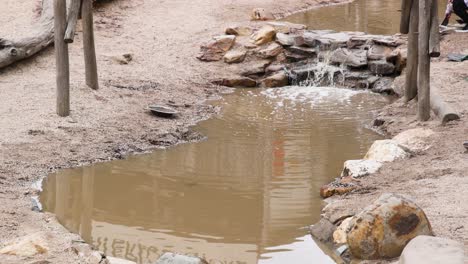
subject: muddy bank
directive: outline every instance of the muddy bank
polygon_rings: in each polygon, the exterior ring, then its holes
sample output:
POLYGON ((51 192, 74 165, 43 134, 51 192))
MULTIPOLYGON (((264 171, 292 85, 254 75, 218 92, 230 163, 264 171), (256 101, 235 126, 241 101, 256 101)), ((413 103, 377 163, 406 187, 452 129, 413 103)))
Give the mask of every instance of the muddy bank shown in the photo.
MULTIPOLYGON (((278 17, 297 10, 323 4, 319 1, 301 0, 291 5, 290 1, 221 1, 203 0, 187 2, 124 1, 118 0, 98 7, 96 11, 96 39, 101 90, 92 92, 84 85, 84 70, 80 44, 71 45, 71 81, 72 115, 67 118, 58 118, 55 114, 55 77, 53 49, 49 48, 35 57, 5 69, 1 70, 0 139, 0 241, 2 245, 13 239, 40 232, 47 232, 47 253, 31 257, 8 255, 2 255, 2 263, 33 263, 40 260, 47 260, 53 263, 80 263, 80 258, 69 248, 73 240, 80 240, 78 236, 68 233, 51 214, 40 214, 31 211, 31 199, 37 192, 31 185, 39 179, 58 169, 120 158, 128 154, 149 151, 154 148, 194 139, 186 128, 212 115, 217 110, 203 104, 206 99, 215 97, 220 91, 218 87, 205 84, 206 80, 215 72, 223 72, 223 68, 201 64, 195 58, 201 43, 230 24, 248 21, 252 8, 266 6, 278 17), (146 107, 152 103, 174 104, 181 113, 179 118, 173 120, 159 119, 147 114, 146 107), (133 59, 126 64, 117 59, 124 54, 131 54, 133 59)), ((34 13, 34 1, 8 1, 0 19, 4 25, 0 34, 8 36, 30 31, 34 13)), ((81 37, 77 36, 76 43, 81 43, 81 37)))
MULTIPOLYGON (((466 252, 468 247, 467 206, 465 201, 468 194, 467 163, 468 155, 463 145, 467 138, 468 126, 465 121, 468 110, 468 97, 465 90, 468 85, 468 62, 455 63, 447 61, 447 54, 452 53, 466 53, 468 46, 466 34, 450 34, 444 37, 442 44, 442 56, 434 60, 431 66, 431 77, 432 85, 440 89, 445 100, 461 113, 461 120, 452 122, 442 127, 439 119, 433 115, 429 122, 422 123, 416 120, 417 106, 413 101, 406 105, 400 100, 384 108, 378 118, 381 130, 391 137, 408 130, 419 129, 432 132, 422 137, 420 151, 412 152, 410 157, 384 164, 378 172, 359 178, 359 187, 344 195, 331 197, 325 200, 328 204, 323 213, 325 218, 332 219, 354 215, 359 212, 384 193, 396 193, 409 197, 419 205, 425 212, 436 236, 453 239, 463 244, 466 252)), ((394 84, 396 90, 402 90, 403 78, 398 78, 394 84)))

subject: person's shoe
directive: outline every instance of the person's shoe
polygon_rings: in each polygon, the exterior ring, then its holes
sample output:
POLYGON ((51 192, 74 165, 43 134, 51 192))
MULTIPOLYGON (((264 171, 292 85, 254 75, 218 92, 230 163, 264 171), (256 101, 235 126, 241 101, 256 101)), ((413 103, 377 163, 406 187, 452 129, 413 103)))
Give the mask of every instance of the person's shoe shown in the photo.
POLYGON ((463 28, 462 30, 464 31, 468 31, 468 24, 466 24, 463 28))
POLYGON ((461 19, 457 19, 456 21, 460 24, 465 24, 465 22, 461 19))

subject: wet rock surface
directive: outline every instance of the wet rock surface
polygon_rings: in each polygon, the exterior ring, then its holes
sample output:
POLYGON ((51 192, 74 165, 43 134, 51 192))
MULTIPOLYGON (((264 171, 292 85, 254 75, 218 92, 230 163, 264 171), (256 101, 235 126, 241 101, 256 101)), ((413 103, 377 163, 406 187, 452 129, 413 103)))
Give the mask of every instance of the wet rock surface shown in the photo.
POLYGON ((381 259, 398 257, 401 253, 408 242, 420 235, 432 235, 432 228, 423 210, 417 206, 414 202, 402 196, 394 194, 383 194, 380 198, 354 217, 351 224, 350 230, 347 235, 347 243, 354 258, 362 259, 381 259))
POLYGON ((282 64, 287 69, 289 82, 284 85, 316 85, 345 87, 363 89, 370 89, 375 93, 395 94, 392 84, 393 78, 400 73, 406 62, 406 47, 402 46, 406 40, 401 36, 392 36, 370 35, 360 32, 336 32, 332 30, 307 30, 304 25, 273 21, 260 23, 256 28, 237 26, 228 27, 225 32, 233 37, 237 36, 235 47, 227 49, 229 40, 224 37, 217 37, 219 44, 214 40, 202 46, 199 60, 210 61, 220 60, 224 56, 225 63, 241 63, 245 60, 246 65, 237 73, 243 76, 247 76, 256 80, 258 85, 262 85, 262 80, 267 78, 272 72, 266 73, 263 69, 251 66, 267 60, 269 64, 282 64), (319 82, 313 78, 320 78, 319 82), (238 50, 249 51, 245 53, 238 50))

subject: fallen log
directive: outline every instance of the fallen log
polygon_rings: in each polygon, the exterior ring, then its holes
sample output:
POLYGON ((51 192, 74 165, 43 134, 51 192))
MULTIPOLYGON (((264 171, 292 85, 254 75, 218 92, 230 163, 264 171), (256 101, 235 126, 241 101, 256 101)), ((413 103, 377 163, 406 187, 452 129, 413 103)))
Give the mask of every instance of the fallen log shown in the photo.
POLYGON ((431 108, 433 111, 441 120, 442 125, 444 125, 448 122, 461 119, 460 118, 460 114, 453 108, 447 103, 444 101, 440 94, 439 90, 435 87, 431 87, 430 96, 430 102, 431 108))
POLYGON ((31 34, 30 36, 26 36, 18 39, 9 40, 0 38, 0 69, 20 60, 30 57, 52 44, 54 39, 53 6, 53 0, 42 0, 42 9, 40 17, 37 22, 35 30, 31 34))

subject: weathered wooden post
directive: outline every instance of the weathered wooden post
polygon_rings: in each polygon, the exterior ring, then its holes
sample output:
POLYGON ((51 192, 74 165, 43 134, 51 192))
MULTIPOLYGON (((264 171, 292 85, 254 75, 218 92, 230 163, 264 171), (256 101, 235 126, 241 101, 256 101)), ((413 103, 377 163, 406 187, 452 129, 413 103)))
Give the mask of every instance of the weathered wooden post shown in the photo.
POLYGON ((56 109, 58 115, 64 117, 69 115, 70 111, 70 90, 69 63, 68 44, 64 40, 67 19, 66 14, 66 0, 54 0, 54 23, 55 37, 56 69, 57 100, 56 109))
POLYGON ((417 87, 418 63, 418 39, 419 11, 419 0, 403 0, 402 5, 402 19, 400 27, 400 31, 404 34, 408 34, 408 49, 407 66, 405 88, 405 95, 404 97, 406 102, 413 100, 417 95, 418 88, 417 87))
POLYGON ((82 7, 81 12, 82 16, 83 32, 84 55, 85 59, 86 84, 93 89, 99 89, 97 67, 95 47, 94 40, 93 18, 92 9, 92 0, 82 0, 82 7))
POLYGON ((430 60, 429 43, 430 39, 431 17, 431 10, 432 0, 420 0, 419 9, 419 44, 418 67, 418 116, 419 120, 423 121, 427 121, 430 117, 430 60))

